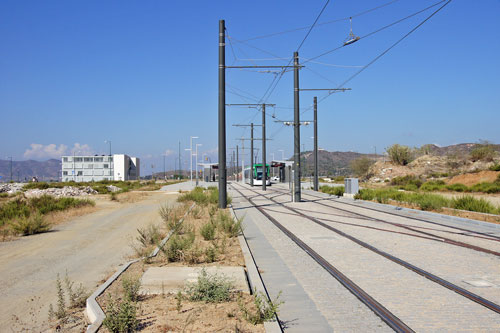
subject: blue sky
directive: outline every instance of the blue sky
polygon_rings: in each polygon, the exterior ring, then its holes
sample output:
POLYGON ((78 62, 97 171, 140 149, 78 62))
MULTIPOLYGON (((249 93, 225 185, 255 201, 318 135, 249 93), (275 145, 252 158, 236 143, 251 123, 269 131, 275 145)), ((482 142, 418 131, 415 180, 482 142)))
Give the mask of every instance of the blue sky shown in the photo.
MULTIPOLYGON (((162 154, 166 154, 166 169, 172 169, 180 140, 183 162, 188 160, 189 136, 199 136, 200 154, 207 153, 214 159, 217 155, 217 105, 218 19, 225 19, 232 46, 228 43, 226 59, 228 65, 285 65, 304 37, 308 29, 242 42, 250 38, 312 25, 326 1, 15 1, 5 0, 0 3, 0 155, 0 160, 12 155, 14 160, 33 159, 42 160, 75 150, 96 153, 106 153, 110 147, 103 141, 111 139, 113 152, 142 157, 145 173, 150 173, 152 163, 158 172, 164 168, 162 154)), ((319 104, 319 141, 322 148, 333 151, 381 152, 393 142, 417 147, 428 142, 443 145, 484 140, 500 143, 499 81, 500 73, 500 0, 471 1, 455 0, 345 86, 353 90, 332 95, 319 104)), ((300 73, 301 88, 329 88, 336 87, 390 46, 433 12, 437 6, 353 44, 307 63, 300 73)), ((340 20, 391 1, 333 1, 328 4, 319 21, 298 53, 303 61, 340 46, 349 33, 349 20, 340 20)), ((282 120, 291 120, 293 114, 293 74, 285 73, 266 103, 276 103, 277 109, 268 108, 268 152, 280 157, 283 148, 287 157, 292 155, 293 130, 273 121, 271 114, 282 120)), ((227 71, 227 103, 254 103, 259 102, 276 74, 231 69, 227 71)), ((353 32, 361 37, 437 2, 399 0, 381 8, 353 18, 353 32)), ((227 108, 227 146, 235 146, 237 137, 249 137, 249 130, 230 126, 236 123, 261 122, 259 110, 244 108, 227 108)), ((312 119, 311 106, 314 92, 301 92, 302 120, 312 119)), ((313 127, 302 128, 301 138, 306 150, 311 150, 313 127)), ((316 92, 319 99, 326 93, 316 92)))

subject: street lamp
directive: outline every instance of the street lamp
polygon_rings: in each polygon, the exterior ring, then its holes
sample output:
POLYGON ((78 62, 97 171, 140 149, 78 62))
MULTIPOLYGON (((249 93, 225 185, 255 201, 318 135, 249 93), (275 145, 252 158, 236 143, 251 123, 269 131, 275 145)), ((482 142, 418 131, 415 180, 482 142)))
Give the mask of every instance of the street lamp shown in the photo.
POLYGON ((198 147, 201 146, 202 146, 202 144, 198 144, 200 143, 196 144, 196 153, 195 157, 196 161, 196 186, 198 186, 198 147))
POLYGON ((192 184, 193 179, 192 174, 192 165, 193 147, 193 139, 196 139, 200 137, 195 136, 191 136, 190 139, 190 148, 184 150, 189 150, 190 152, 190 179, 192 184))

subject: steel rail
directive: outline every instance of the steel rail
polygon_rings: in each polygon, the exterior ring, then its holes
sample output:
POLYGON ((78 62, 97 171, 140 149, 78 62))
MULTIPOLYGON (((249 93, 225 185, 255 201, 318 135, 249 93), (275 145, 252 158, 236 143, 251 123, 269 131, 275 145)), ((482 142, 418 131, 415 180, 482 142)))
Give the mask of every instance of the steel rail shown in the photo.
POLYGON ((247 200, 267 218, 278 228, 295 243, 332 276, 355 296, 379 317, 390 327, 397 332, 415 332, 391 312, 381 304, 374 299, 367 293, 351 280, 343 274, 315 251, 286 228, 268 213, 264 209, 264 208, 256 204, 252 199, 245 195, 232 184, 230 185, 243 197, 247 198, 247 200))
MULTIPOLYGON (((500 314, 500 305, 492 302, 482 297, 439 277, 405 261, 388 253, 378 249, 371 245, 340 230, 326 224, 313 217, 306 215, 295 209, 287 206, 273 199, 268 199, 274 203, 279 205, 335 233, 350 240, 363 247, 370 250, 375 253, 380 255, 391 261, 396 263, 436 283, 461 295, 466 298, 479 304, 491 310, 492 311, 500 314)), ((266 196, 251 189, 249 190, 266 198, 266 196)), ((256 207, 263 212, 264 208, 260 209, 262 207, 256 207)), ((243 195, 240 191, 236 190, 242 195, 243 195)))

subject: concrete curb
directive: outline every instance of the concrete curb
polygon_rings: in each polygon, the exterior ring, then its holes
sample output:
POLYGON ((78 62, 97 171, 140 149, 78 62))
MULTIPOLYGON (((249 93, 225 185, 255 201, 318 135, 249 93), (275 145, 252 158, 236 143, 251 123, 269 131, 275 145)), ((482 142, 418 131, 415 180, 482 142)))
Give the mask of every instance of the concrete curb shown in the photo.
MULTIPOLYGON (((269 299, 271 299, 265 287, 261 276, 257 268, 256 263, 245 237, 244 238, 244 234, 238 236, 238 238, 245 262, 245 265, 247 269, 247 276, 249 285, 252 292, 256 291, 261 293, 269 299)), ((278 319, 277 315, 275 315, 275 320, 266 322, 264 322, 264 327, 266 332, 274 333, 277 332, 283 332, 278 319)), ((237 219, 237 218, 231 204, 230 208, 233 218, 237 219)))
MULTIPOLYGON (((89 297, 86 301, 86 313, 91 323, 87 328, 86 333, 92 333, 97 332, 101 326, 105 318, 105 315, 102 309, 97 302, 96 299, 99 296, 132 264, 147 258, 151 258, 156 256, 160 250, 166 243, 173 234, 173 230, 171 230, 149 256, 135 259, 125 264, 117 271, 89 297)), ((195 207, 195 203, 193 203, 184 215, 178 222, 177 224, 182 223, 191 210, 195 207)))

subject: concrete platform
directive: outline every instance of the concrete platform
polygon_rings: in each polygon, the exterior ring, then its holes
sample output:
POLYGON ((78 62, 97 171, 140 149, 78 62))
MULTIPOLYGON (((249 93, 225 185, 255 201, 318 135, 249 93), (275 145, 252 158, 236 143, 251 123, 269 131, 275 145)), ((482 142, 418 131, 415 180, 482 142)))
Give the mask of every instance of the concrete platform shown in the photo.
MULTIPOLYGON (((176 293, 180 290, 184 289, 187 283, 195 283, 202 269, 201 267, 150 267, 143 275, 141 279, 141 285, 140 294, 147 294, 176 293)), ((208 274, 224 275, 234 283, 234 290, 250 293, 249 288, 244 268, 239 266, 212 266, 204 268, 208 274)))

